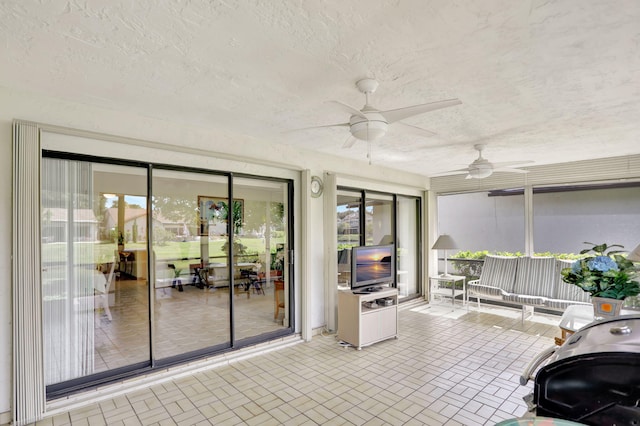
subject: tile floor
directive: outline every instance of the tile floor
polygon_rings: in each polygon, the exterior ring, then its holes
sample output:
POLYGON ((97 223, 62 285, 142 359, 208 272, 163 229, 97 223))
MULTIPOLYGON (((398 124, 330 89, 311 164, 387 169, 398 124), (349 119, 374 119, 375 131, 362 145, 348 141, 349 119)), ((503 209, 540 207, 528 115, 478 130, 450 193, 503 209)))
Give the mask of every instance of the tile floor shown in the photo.
POLYGON ((522 326, 519 311, 484 307, 482 312, 458 308, 452 312, 449 305, 429 305, 421 301, 401 305, 399 316, 399 338, 377 343, 360 351, 340 345, 333 334, 315 336, 310 343, 301 343, 153 386, 45 419, 37 425, 278 425, 282 424, 301 425, 330 424, 335 425, 493 425, 499 421, 520 416, 526 411, 522 396, 530 392, 532 385, 519 386, 519 375, 534 356, 553 343, 553 337, 559 334, 558 317, 538 315, 522 326))

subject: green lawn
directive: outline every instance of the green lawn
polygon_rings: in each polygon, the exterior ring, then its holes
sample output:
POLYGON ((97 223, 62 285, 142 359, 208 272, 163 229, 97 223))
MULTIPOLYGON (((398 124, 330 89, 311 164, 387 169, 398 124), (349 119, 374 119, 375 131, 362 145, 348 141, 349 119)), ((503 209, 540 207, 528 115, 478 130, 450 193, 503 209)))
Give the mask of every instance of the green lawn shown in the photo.
MULTIPOLYGON (((173 241, 154 246, 153 250, 157 261, 176 261, 176 267, 183 269, 188 269, 188 263, 195 263, 200 257, 200 240, 195 241, 177 242, 173 241)), ((75 264, 99 263, 106 263, 113 260, 117 249, 116 243, 110 242, 98 243, 92 242, 75 242, 74 246, 75 264)), ((64 262, 67 257, 67 243, 44 243, 42 247, 42 258, 44 264, 64 262)), ((246 252, 241 261, 255 261, 257 255, 264 254, 264 240, 260 238, 241 237, 236 239, 246 247, 246 252)), ((209 240, 209 256, 214 259, 218 258, 220 262, 226 262, 222 247, 225 240, 209 240)), ((126 250, 146 250, 146 242, 126 243, 126 250)), ((284 242, 283 238, 271 239, 272 247, 284 242)))

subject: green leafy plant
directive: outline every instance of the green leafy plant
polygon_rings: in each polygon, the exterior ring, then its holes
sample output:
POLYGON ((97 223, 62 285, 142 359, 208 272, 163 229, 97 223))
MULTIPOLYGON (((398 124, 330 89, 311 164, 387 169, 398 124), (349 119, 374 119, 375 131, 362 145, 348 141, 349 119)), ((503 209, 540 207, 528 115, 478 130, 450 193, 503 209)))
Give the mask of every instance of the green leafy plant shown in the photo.
MULTIPOLYGON (((238 239, 234 239, 233 246, 233 254, 236 256, 241 255, 245 255, 247 252, 247 247, 243 244, 238 239)), ((221 248, 224 253, 228 253, 229 247, 229 240, 225 241, 221 248)))
POLYGON ((576 260, 570 268, 566 268, 561 271, 563 281, 577 286, 594 297, 600 297, 620 300, 640 294, 640 283, 634 279, 636 275, 633 263, 620 254, 621 250, 611 250, 615 248, 625 248, 620 245, 595 244, 584 242, 592 247, 582 250, 579 254, 588 256, 582 259, 576 260))
POLYGON ((469 279, 477 279, 481 274, 484 258, 490 253, 486 251, 478 251, 474 252, 468 251, 461 251, 455 254, 450 258, 451 262, 455 269, 457 274, 466 276, 469 279), (462 259, 460 260, 454 260, 456 259, 462 259))

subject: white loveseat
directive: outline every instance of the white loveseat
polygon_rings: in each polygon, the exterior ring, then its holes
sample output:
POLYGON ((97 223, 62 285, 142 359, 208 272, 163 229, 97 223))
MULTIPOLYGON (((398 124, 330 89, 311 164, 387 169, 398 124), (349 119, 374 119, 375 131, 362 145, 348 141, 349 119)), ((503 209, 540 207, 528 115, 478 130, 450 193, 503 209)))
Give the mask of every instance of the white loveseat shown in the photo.
POLYGON ((522 306, 522 320, 533 314, 535 307, 558 311, 564 311, 569 305, 591 305, 590 295, 574 285, 566 283, 562 280, 561 270, 571 266, 572 262, 551 257, 516 257, 486 256, 480 278, 469 282, 467 286, 468 297, 475 297, 480 310, 480 299, 497 300, 522 306))

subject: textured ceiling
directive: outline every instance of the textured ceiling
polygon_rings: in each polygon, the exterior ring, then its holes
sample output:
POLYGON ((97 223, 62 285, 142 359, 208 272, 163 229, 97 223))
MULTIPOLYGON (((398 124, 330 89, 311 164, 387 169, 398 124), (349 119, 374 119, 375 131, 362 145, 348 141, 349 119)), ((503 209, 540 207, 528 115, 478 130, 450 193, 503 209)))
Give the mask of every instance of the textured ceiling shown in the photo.
POLYGON ((199 127, 223 129, 262 140, 366 161, 367 144, 358 142, 348 150, 342 147, 349 134, 347 128, 323 128, 289 132, 294 129, 349 121, 349 114, 328 101, 337 100, 361 109, 365 98, 354 85, 362 77, 373 77, 381 83, 370 104, 383 110, 459 97, 461 105, 408 118, 404 122, 437 133, 428 137, 392 124, 387 136, 372 146, 373 162, 405 171, 428 175, 466 166, 475 158, 474 143, 488 144, 483 156, 494 162, 533 160, 535 165, 640 153, 640 2, 633 0, 607 1, 453 1, 449 0, 379 1, 368 0, 292 1, 185 1, 77 0, 69 1, 3 0, 0 4, 0 86, 199 127))

